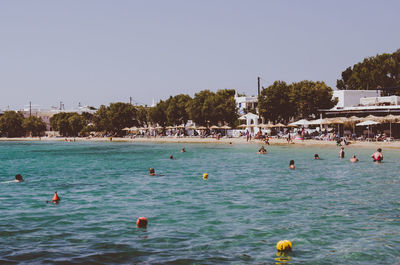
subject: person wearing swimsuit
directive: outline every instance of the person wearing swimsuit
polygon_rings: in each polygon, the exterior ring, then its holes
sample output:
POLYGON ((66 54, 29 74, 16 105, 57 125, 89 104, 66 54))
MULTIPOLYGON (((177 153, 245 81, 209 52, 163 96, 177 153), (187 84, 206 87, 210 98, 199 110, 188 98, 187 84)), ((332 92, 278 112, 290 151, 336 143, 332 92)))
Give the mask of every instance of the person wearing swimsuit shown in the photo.
POLYGON ((382 150, 381 148, 378 148, 376 152, 375 152, 370 156, 372 157, 374 162, 378 162, 378 163, 382 162, 383 159, 382 150))

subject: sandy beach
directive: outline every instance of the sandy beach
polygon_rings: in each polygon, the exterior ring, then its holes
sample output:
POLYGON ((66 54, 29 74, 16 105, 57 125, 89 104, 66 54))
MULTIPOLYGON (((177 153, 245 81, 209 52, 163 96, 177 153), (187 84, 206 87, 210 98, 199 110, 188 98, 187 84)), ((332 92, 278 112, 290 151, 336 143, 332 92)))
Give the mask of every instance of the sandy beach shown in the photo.
MULTIPOLYGON (((187 137, 183 138, 167 137, 136 138, 123 138, 113 137, 111 142, 131 142, 154 143, 196 143, 219 144, 250 144, 265 145, 261 140, 252 140, 247 142, 245 138, 222 138, 218 140, 214 138, 195 138, 187 137)), ((69 141, 84 142, 109 142, 110 138, 99 137, 91 138, 70 138, 40 137, 42 138, 34 137, 23 137, 21 138, 0 138, 0 141, 66 141, 65 138, 69 141)), ((269 140, 271 145, 300 146, 309 147, 307 146, 337 147, 336 141, 305 140, 304 141, 298 140, 294 140, 293 143, 288 144, 286 139, 275 139, 273 138, 269 140)), ((378 147, 383 148, 400 149, 400 141, 387 142, 363 141, 352 141, 348 147, 367 148, 376 148, 378 147)))

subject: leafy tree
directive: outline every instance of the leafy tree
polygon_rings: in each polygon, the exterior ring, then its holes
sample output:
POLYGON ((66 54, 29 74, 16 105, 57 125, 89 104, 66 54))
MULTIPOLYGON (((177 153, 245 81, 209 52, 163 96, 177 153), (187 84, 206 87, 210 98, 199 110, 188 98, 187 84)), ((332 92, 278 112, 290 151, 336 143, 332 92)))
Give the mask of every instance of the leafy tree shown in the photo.
POLYGON ((218 121, 215 118, 215 94, 209 90, 204 90, 195 94, 191 105, 189 109, 191 119, 196 123, 205 126, 209 124, 214 124, 218 121))
POLYGON ((74 113, 68 117, 69 131, 69 135, 74 136, 78 136, 83 129, 86 123, 85 117, 76 113, 74 113))
POLYGON ((273 85, 262 90, 262 91, 259 97, 259 107, 260 115, 264 117, 267 120, 274 122, 287 122, 291 119, 306 118, 316 117, 318 114, 318 109, 328 109, 333 107, 337 102, 332 100, 333 90, 323 82, 305 81, 294 83, 289 85, 282 81, 275 81, 273 85))
POLYGON ((266 120, 271 121, 275 123, 280 122, 288 122, 291 118, 295 116, 296 106, 292 104, 291 95, 291 87, 283 81, 275 81, 272 85, 262 90, 258 98, 259 113, 266 120))
POLYGON ((22 125, 24 118, 22 114, 18 112, 12 111, 7 111, 1 116, 0 117, 0 130, 1 134, 5 135, 8 137, 20 137, 24 135, 25 135, 25 131, 22 125))
POLYGON ((95 114, 93 119, 96 125, 97 130, 104 131, 117 135, 122 135, 122 129, 125 127, 131 127, 138 124, 137 119, 137 112, 136 108, 132 105, 127 103, 118 102, 116 103, 112 103, 107 107, 103 105, 99 108, 95 114))
POLYGON ((342 72, 342 78, 337 80, 337 88, 341 90, 360 90, 364 89, 369 90, 373 90, 379 87, 389 87, 400 86, 400 49, 391 54, 386 53, 372 57, 365 58, 362 62, 356 64, 342 72))
POLYGON ((291 105, 295 106, 297 117, 295 118, 304 118, 317 117, 318 113, 318 109, 329 109, 335 106, 338 100, 332 100, 333 90, 323 82, 317 82, 309 81, 305 80, 300 82, 294 83, 290 85, 291 91, 291 105))
POLYGON ((149 121, 149 110, 150 108, 146 106, 137 106, 137 120, 139 125, 141 126, 145 126, 149 121))
POLYGON ((231 89, 225 89, 221 90, 218 90, 216 94, 215 95, 215 104, 216 102, 215 111, 215 115, 216 115, 215 119, 220 123, 228 123, 229 125, 233 125, 236 121, 238 118, 238 112, 235 99, 234 98, 235 94, 235 90, 231 89))
POLYGON ((46 123, 39 117, 32 116, 24 119, 22 123, 22 126, 27 133, 28 131, 31 135, 32 136, 42 136, 46 130, 46 123))
POLYGON ((53 115, 50 119, 50 124, 53 130, 59 131, 59 133, 63 136, 78 136, 81 134, 80 133, 88 122, 85 117, 89 117, 91 115, 86 114, 70 113, 63 112, 53 115))
POLYGON ((173 97, 172 96, 165 102, 168 106, 166 110, 167 122, 169 125, 173 125, 186 124, 189 119, 189 107, 191 103, 192 99, 189 95, 180 94, 173 97))
POLYGON ((162 101, 162 100, 154 106, 149 109, 149 115, 150 121, 154 123, 157 123, 164 128, 167 122, 167 114, 166 114, 168 106, 166 101, 162 101))

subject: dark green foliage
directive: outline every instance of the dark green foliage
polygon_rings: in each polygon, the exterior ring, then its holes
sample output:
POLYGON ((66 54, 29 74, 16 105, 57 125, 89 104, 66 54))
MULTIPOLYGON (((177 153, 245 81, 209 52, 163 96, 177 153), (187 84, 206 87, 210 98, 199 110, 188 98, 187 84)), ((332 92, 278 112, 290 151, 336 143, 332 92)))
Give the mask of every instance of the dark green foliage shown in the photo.
POLYGON ((173 97, 172 96, 166 101, 167 107, 168 105, 166 112, 167 120, 167 124, 170 125, 175 125, 186 124, 189 119, 189 108, 192 100, 190 96, 188 95, 180 94, 173 97))
POLYGON ((32 116, 24 119, 22 123, 22 127, 24 128, 25 132, 30 134, 32 136, 42 136, 46 130, 46 123, 39 117, 32 116))
POLYGON ((136 116, 137 116, 137 112, 136 108, 132 105, 127 103, 118 102, 116 103, 111 103, 108 107, 102 105, 95 114, 93 118, 95 126, 98 131, 104 131, 118 136, 122 135, 122 129, 126 127, 131 127, 138 124, 136 116))
POLYGON ((356 64, 342 72, 342 78, 337 81, 337 88, 341 90, 373 90, 379 87, 389 87, 400 86, 400 49, 392 54, 387 53, 366 58, 361 62, 356 64))
POLYGON ((236 105, 234 97, 236 91, 228 89, 220 90, 215 93, 208 90, 204 90, 198 93, 196 93, 193 99, 189 108, 190 116, 191 119, 198 124, 205 126, 210 125, 216 125, 226 123, 230 125, 234 124, 238 117, 236 105))
POLYGON ((296 110, 296 118, 302 118, 306 119, 310 117, 317 117, 318 113, 318 109, 330 109, 336 105, 337 101, 332 100, 333 93, 332 89, 323 82, 305 81, 307 80, 291 84, 291 101, 296 110))
POLYGON ((9 137, 20 137, 25 135, 25 131, 22 125, 24 118, 22 114, 18 112, 12 111, 7 111, 1 116, 0 117, 0 131, 1 135, 9 137))
POLYGON ((149 109, 149 115, 150 119, 153 123, 157 123, 161 126, 163 127, 166 125, 167 121, 167 110, 168 106, 166 102, 161 100, 161 101, 154 106, 149 109))
POLYGON ((77 113, 69 113, 64 112, 56 114, 50 118, 50 124, 53 130, 58 131, 63 136, 78 136, 86 124, 86 120, 84 115, 81 115, 77 113))
POLYGON ((271 121, 275 123, 280 122, 287 122, 296 115, 296 107, 292 102, 290 85, 288 85, 283 81, 275 81, 272 85, 262 90, 258 99, 258 103, 260 116, 264 117, 266 121, 267 120, 271 121))
POLYGON ((318 114, 318 109, 328 109, 333 107, 337 103, 332 98, 333 93, 332 89, 323 82, 305 81, 297 82, 289 85, 282 81, 275 81, 273 85, 262 90, 259 99, 259 107, 260 115, 266 119, 264 120, 275 122, 287 122, 292 119, 306 118, 315 118, 318 114))

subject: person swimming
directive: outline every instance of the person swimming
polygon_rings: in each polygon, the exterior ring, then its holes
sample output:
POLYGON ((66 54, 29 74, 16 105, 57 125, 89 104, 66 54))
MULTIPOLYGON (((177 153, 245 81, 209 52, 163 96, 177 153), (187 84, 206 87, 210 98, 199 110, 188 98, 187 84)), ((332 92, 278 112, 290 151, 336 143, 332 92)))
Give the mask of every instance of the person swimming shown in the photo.
POLYGON ((345 154, 344 149, 344 147, 341 147, 339 152, 339 156, 341 159, 344 158, 345 154))
POLYGON ((181 152, 183 152, 181 153, 186 152, 184 147, 183 149, 182 147, 181 152))
POLYGON ((23 175, 17 174, 15 177, 14 183, 15 182, 23 182, 24 180, 22 176, 23 175))
POLYGON ((290 160, 289 167, 291 169, 295 169, 294 160, 290 160))
POLYGON ((149 168, 149 176, 165 176, 163 175, 157 174, 155 173, 155 169, 153 168, 149 168))
POLYGON ((173 155, 170 155, 171 156, 169 157, 172 161, 174 159, 173 155))
POLYGON ((317 154, 315 154, 314 157, 315 160, 320 159, 319 155, 317 154))
POLYGON ((258 154, 266 154, 267 152, 267 151, 264 147, 263 145, 258 151, 258 154))
POLYGON ((376 152, 375 152, 370 156, 372 157, 374 162, 378 162, 378 163, 382 162, 383 159, 382 150, 381 148, 378 148, 376 152))
POLYGON ((357 157, 356 159, 356 155, 353 155, 351 159, 350 158, 350 162, 354 163, 359 161, 357 157))

